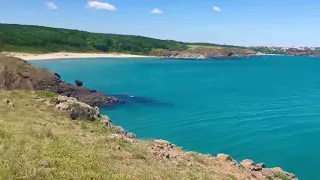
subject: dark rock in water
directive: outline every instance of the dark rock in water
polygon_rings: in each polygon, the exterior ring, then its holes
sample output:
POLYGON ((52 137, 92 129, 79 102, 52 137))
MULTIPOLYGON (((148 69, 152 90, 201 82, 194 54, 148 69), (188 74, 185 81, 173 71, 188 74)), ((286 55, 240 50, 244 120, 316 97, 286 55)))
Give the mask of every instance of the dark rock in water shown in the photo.
POLYGON ((79 80, 76 80, 75 82, 77 86, 83 86, 83 82, 79 80))
POLYGON ((61 85, 53 86, 49 87, 49 90, 56 93, 61 92, 63 92, 59 94, 65 96, 69 97, 73 97, 77 99, 82 102, 86 103, 93 106, 106 104, 118 102, 119 101, 115 98, 109 97, 102 93, 98 92, 91 92, 91 90, 84 87, 81 87, 68 84, 59 84, 61 85))
POLYGON ((116 95, 112 95, 112 97, 116 97, 114 98, 121 100, 125 102, 138 103, 147 103, 156 102, 155 100, 143 97, 135 96, 133 96, 125 94, 118 94, 116 95))
MULTIPOLYGON (((166 107, 171 105, 170 103, 158 101, 156 100, 144 97, 134 96, 126 94, 114 94, 116 95, 111 95, 112 98, 116 98, 118 100, 117 103, 109 104, 105 105, 109 108, 116 108, 117 106, 124 105, 142 104, 144 104, 150 106, 164 106, 166 107)), ((104 108, 104 105, 100 106, 102 108, 104 108)), ((110 99, 110 96, 109 97, 110 99)))
POLYGON ((233 52, 229 52, 228 55, 228 56, 232 56, 233 54, 233 52))
POLYGON ((119 99, 113 96, 109 96, 108 98, 109 102, 114 103, 124 103, 125 101, 119 99))
POLYGON ((94 114, 95 116, 95 114, 93 110, 85 107, 80 107, 81 106, 77 107, 73 107, 71 110, 70 114, 70 118, 74 120, 78 119, 93 120, 91 121, 95 120, 94 114))
POLYGON ((90 90, 91 93, 96 93, 98 91, 94 90, 90 90))
POLYGON ((112 103, 117 103, 121 101, 114 97, 109 97, 105 94, 100 92, 95 92, 90 89, 80 86, 73 85, 62 81, 60 75, 43 68, 37 68, 31 65, 26 61, 17 58, 11 57, 0 56, 0 90, 47 90, 64 96, 73 97, 77 99, 82 102, 86 103, 92 106, 100 105, 104 105, 112 103))

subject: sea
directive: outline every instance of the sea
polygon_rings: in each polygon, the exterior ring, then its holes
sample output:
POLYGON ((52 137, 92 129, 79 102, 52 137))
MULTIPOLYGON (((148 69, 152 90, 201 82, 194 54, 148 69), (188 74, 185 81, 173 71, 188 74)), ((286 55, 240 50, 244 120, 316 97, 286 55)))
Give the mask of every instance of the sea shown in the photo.
POLYGON ((147 139, 164 139, 181 146, 184 150, 193 151, 214 155, 221 153, 229 154, 238 161, 245 159, 251 159, 258 163, 263 162, 268 167, 280 167, 285 170, 294 173, 300 180, 319 180, 320 160, 320 57, 265 56, 258 57, 226 59, 200 60, 149 58, 103 58, 30 61, 30 63, 38 67, 45 67, 60 74, 62 79, 72 83, 76 80, 82 80, 85 86, 117 97, 127 102, 100 108, 102 113, 110 116, 115 124, 123 127, 127 130, 136 134, 138 138, 147 139))

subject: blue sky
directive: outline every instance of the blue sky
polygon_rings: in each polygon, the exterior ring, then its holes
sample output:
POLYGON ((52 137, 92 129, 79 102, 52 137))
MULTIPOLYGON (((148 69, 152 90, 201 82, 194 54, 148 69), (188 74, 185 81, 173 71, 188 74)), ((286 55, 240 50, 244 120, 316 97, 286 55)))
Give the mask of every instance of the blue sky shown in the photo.
POLYGON ((320 0, 50 0, 46 1, 40 0, 0 0, 0 23, 7 23, 31 24, 84 30, 96 32, 140 35, 164 39, 170 39, 191 42, 207 42, 223 44, 245 45, 248 46, 252 45, 303 46, 320 46, 320 8, 320 0))

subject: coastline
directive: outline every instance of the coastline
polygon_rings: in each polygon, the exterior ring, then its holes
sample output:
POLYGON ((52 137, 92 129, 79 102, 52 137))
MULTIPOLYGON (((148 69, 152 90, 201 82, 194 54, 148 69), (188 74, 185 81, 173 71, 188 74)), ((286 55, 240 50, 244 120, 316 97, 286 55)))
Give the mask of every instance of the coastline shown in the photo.
MULTIPOLYGON (((63 52, 50 53, 40 54, 33 53, 15 52, 0 52, 0 55, 19 58, 25 60, 30 61, 49 60, 70 59, 92 58, 159 58, 180 59, 201 59, 203 60, 215 58, 224 58, 249 57, 248 55, 225 56, 220 54, 215 55, 211 57, 206 57, 205 55, 196 53, 184 52, 182 52, 182 54, 171 52, 174 54, 167 54, 151 56, 145 55, 139 55, 120 53, 85 53, 63 52)), ((256 56, 263 55, 265 54, 253 54, 249 56, 256 56)))
MULTIPOLYGON (((98 108, 76 97, 70 97, 58 95, 54 92, 41 91, 46 89, 51 82, 55 86, 55 81, 60 82, 61 80, 59 75, 54 73, 53 80, 47 79, 48 75, 38 73, 50 71, 48 70, 39 71, 31 65, 17 59, 16 63, 12 63, 14 58, 4 58, 0 63, 7 67, 0 73, 0 79, 4 79, 4 86, 5 94, 0 94, 3 101, 1 105, 10 109, 1 108, 4 110, 18 113, 7 113, 14 117, 6 117, 6 122, 11 123, 10 118, 20 123, 29 120, 28 125, 38 127, 40 122, 49 127, 60 127, 50 132, 53 137, 59 137, 54 133, 66 128, 64 125, 69 122, 78 125, 76 121, 80 121, 84 128, 79 132, 72 129, 65 129, 69 136, 78 139, 80 143, 82 139, 102 145, 99 150, 103 152, 99 159, 104 159, 106 153, 112 153, 113 157, 121 157, 117 162, 124 163, 121 159, 128 159, 131 164, 140 163, 137 167, 140 165, 157 166, 163 166, 169 169, 178 167, 194 174, 198 172, 207 174, 213 177, 205 179, 224 179, 228 177, 234 177, 231 179, 251 179, 252 176, 256 179, 276 179, 281 176, 284 179, 298 180, 295 175, 285 171, 278 167, 272 168, 268 168, 262 163, 257 163, 251 160, 247 159, 238 162, 229 155, 225 154, 219 154, 215 156, 198 153, 184 150, 180 147, 165 140, 156 139, 149 141, 137 138, 134 134, 127 131, 120 126, 116 126, 108 116, 103 116, 98 108), (10 86, 12 84, 18 84, 37 85, 37 87, 32 87, 31 91, 11 91, 20 89, 21 86, 17 89, 10 86), (140 147, 131 153, 141 154, 127 157, 122 154, 127 153, 131 148, 140 147), (6 78, 6 69, 10 69, 9 74, 13 77, 19 77, 14 79, 6 78), (39 84, 45 82, 45 89, 39 88, 39 84), (125 143, 128 149, 124 149, 119 142, 125 143), (51 126, 52 123, 61 121, 58 126, 51 126), (220 176, 215 177, 216 174, 211 172, 219 172, 220 176), (55 110, 65 112, 55 114, 55 110), (10 66, 19 67, 19 72, 14 68, 10 66), (44 117, 51 116, 52 120, 49 120, 44 117), (105 141, 107 137, 109 143, 100 143, 105 141), (38 107, 42 104, 45 109, 38 107), (83 126, 87 123, 92 126, 83 126), (112 147, 103 145, 109 145, 113 143, 112 147), (30 109, 36 109, 36 113, 30 109), (98 122, 94 125, 92 121, 98 122), (22 116, 20 113, 27 113, 22 116), (66 118, 73 121, 66 121, 66 118), (38 113, 43 114, 38 117, 38 113)), ((87 96, 77 90, 77 94, 81 94, 81 96, 87 96)), ((39 128, 45 132, 49 132, 44 128, 39 128)), ((52 156, 53 160, 57 156, 52 156)), ((86 151, 93 150, 88 148, 86 151)), ((97 94, 96 91, 91 93, 97 94)), ((35 131, 27 131, 32 133, 35 131)), ((79 162, 79 159, 74 158, 79 162)), ((84 157, 82 155, 77 157, 84 157)), ((113 163, 112 165, 117 166, 113 163)))
POLYGON ((215 55, 211 57, 206 57, 202 54, 193 53, 181 54, 177 54, 173 53, 173 55, 168 55, 168 54, 152 56, 144 55, 139 55, 120 53, 85 53, 63 52, 50 53, 42 54, 29 53, 19 52, 0 52, 0 55, 19 58, 24 60, 31 61, 51 60, 68 59, 94 58, 158 58, 181 59, 187 59, 204 60, 218 58, 233 58, 259 56, 283 56, 285 55, 277 54, 269 54, 259 53, 248 55, 223 56, 222 54, 215 55))
POLYGON ((118 53, 80 53, 60 52, 55 53, 39 54, 25 53, 13 52, 2 52, 4 53, 0 53, 1 54, 7 56, 19 58, 25 60, 31 61, 42 60, 51 60, 66 59, 91 58, 155 58, 156 56, 135 55, 130 54, 118 53))

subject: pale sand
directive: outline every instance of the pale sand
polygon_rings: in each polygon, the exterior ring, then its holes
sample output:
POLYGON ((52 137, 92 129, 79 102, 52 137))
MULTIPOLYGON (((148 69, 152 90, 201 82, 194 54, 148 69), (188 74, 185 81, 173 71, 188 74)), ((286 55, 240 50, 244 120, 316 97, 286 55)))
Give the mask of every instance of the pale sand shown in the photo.
POLYGON ((57 59, 76 58, 142 58, 155 57, 153 56, 133 55, 129 54, 113 53, 75 53, 61 52, 57 53, 39 54, 22 53, 8 52, 3 52, 2 55, 10 56, 20 58, 26 60, 50 60, 57 59))

